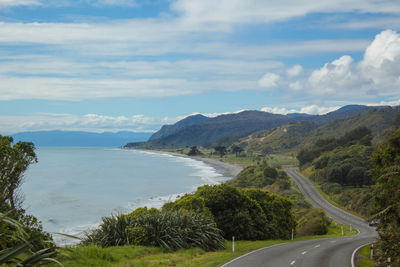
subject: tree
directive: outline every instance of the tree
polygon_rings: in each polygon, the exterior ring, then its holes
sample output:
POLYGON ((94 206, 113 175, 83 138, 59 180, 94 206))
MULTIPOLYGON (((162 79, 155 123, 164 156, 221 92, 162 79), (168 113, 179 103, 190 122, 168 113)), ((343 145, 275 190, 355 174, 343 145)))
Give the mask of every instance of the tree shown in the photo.
POLYGON ((219 154, 221 158, 227 153, 227 150, 225 146, 218 146, 214 147, 214 150, 219 154))
POLYGON ((241 153, 242 151, 243 153, 243 148, 240 147, 236 145, 233 145, 231 149, 232 153, 234 153, 236 156, 237 158, 241 153))
POLYGON ((37 162, 37 158, 35 152, 34 153, 35 148, 32 142, 19 142, 12 145, 13 141, 12 137, 0 135, 0 202, 8 204, 11 208, 15 208, 18 202, 17 190, 21 184, 24 172, 25 172, 30 164, 37 162))
POLYGON ((376 189, 374 194, 374 198, 377 209, 376 217, 379 218, 378 232, 380 237, 377 254, 380 261, 384 261, 388 257, 392 258, 393 266, 400 266, 400 208, 399 210, 400 199, 400 127, 382 143, 375 150, 371 158, 371 162, 374 167, 372 171, 374 177, 376 181, 376 189))
POLYGON ((201 154, 201 153, 197 146, 192 146, 190 149, 190 150, 187 155, 190 156, 196 156, 201 154))

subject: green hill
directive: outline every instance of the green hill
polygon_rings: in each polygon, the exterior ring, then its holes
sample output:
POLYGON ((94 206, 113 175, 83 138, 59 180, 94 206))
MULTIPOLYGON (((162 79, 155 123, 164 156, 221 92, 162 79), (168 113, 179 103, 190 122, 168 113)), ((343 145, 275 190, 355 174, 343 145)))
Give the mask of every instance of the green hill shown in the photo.
MULTIPOLYGON (((301 123, 297 130, 290 130, 289 132, 294 139, 305 126, 307 131, 303 134, 308 136, 309 130, 338 119, 345 119, 377 109, 381 109, 384 107, 373 107, 354 105, 342 107, 341 109, 322 115, 294 114, 283 115, 257 111, 245 111, 238 113, 223 115, 212 118, 208 118, 201 115, 192 116, 184 119, 173 125, 165 125, 146 142, 136 143, 129 143, 124 147, 131 148, 145 148, 149 149, 166 148, 180 148, 194 146, 212 147, 216 144, 230 144, 253 133, 264 130, 268 130, 285 125, 289 125, 301 123)), ((284 145, 287 150, 297 146, 297 140, 286 140, 284 145)), ((288 128, 281 128, 287 134, 288 128)))
POLYGON ((388 107, 375 109, 344 119, 338 119, 319 125, 313 122, 305 121, 283 125, 269 130, 259 131, 242 138, 235 140, 235 144, 243 148, 247 153, 264 155, 272 153, 297 153, 302 148, 310 148, 318 139, 325 138, 338 137, 361 126, 364 126, 371 130, 372 138, 372 143, 375 144, 383 140, 389 130, 393 128, 393 123, 396 117, 400 115, 400 107, 388 107))

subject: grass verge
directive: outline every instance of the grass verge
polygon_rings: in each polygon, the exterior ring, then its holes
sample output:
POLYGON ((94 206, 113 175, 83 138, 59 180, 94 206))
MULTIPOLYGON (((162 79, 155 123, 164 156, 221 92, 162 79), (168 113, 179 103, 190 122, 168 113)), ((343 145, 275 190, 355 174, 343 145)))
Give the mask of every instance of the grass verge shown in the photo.
POLYGON ((363 247, 358 251, 357 256, 357 262, 356 266, 359 267, 372 267, 376 266, 375 261, 371 260, 370 257, 370 246, 371 246, 370 244, 363 247))
MULTIPOLYGON (((68 253, 72 258, 60 256, 59 260, 67 267, 78 267, 94 266, 105 267, 128 266, 185 266, 219 266, 235 258, 254 250, 273 245, 282 243, 341 236, 341 225, 332 224, 329 228, 328 234, 323 236, 310 236, 296 237, 293 241, 283 240, 249 241, 235 241, 235 252, 232 252, 232 242, 225 241, 225 249, 212 252, 206 252, 197 248, 175 251, 177 252, 169 252, 164 249, 156 247, 126 246, 105 248, 94 246, 78 247, 70 248, 68 253)), ((344 226, 344 235, 353 235, 357 233, 354 229, 350 231, 349 227, 344 226)))

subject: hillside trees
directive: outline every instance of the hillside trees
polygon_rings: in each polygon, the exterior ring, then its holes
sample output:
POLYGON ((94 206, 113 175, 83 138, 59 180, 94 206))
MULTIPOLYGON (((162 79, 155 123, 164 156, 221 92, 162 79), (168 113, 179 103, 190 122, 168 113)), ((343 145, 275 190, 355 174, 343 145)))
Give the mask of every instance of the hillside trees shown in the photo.
POLYGON ((244 149, 239 146, 235 145, 234 144, 231 148, 231 152, 235 154, 237 158, 244 150, 244 149))
POLYGON ((372 171, 376 180, 376 189, 374 194, 377 211, 379 211, 376 216, 380 221, 378 227, 378 231, 380 239, 378 256, 380 261, 384 262, 387 257, 391 257, 394 266, 400 266, 400 180, 400 127, 388 136, 387 140, 379 145, 374 152, 371 158, 371 162, 373 166, 372 171))
POLYGON ((358 144, 365 146, 370 146, 372 138, 371 132, 366 126, 361 126, 349 132, 339 138, 329 138, 321 139, 317 140, 311 149, 303 149, 299 151, 297 158, 299 161, 301 167, 309 163, 310 163, 321 155, 325 152, 331 151, 338 147, 347 147, 358 144))
POLYGON ((227 148, 224 146, 218 146, 214 147, 214 150, 217 151, 215 152, 219 154, 221 158, 227 153, 227 148))
POLYGON ((200 155, 202 154, 200 150, 199 150, 197 146, 192 146, 190 149, 190 150, 187 155, 190 156, 195 156, 200 155))

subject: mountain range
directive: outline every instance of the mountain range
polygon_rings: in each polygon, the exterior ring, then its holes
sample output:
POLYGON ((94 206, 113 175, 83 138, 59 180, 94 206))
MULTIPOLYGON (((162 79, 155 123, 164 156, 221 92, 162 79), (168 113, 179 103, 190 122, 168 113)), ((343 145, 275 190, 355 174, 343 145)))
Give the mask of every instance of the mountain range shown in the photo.
MULTIPOLYGON (((245 111, 238 113, 217 116, 212 118, 201 115, 190 116, 172 125, 165 125, 157 132, 153 134, 147 142, 130 142, 124 147, 131 148, 143 148, 147 149, 168 148, 181 148, 193 146, 199 146, 210 147, 216 144, 229 144, 239 140, 260 131, 270 130, 285 125, 291 125, 300 124, 299 128, 307 127, 311 131, 335 121, 342 120, 346 120, 370 112, 374 112, 380 110, 393 109, 393 117, 398 109, 387 106, 376 106, 348 105, 337 110, 323 115, 312 115, 299 113, 295 113, 284 115, 258 111, 245 111)), ((350 124, 347 128, 351 128, 350 124)))

